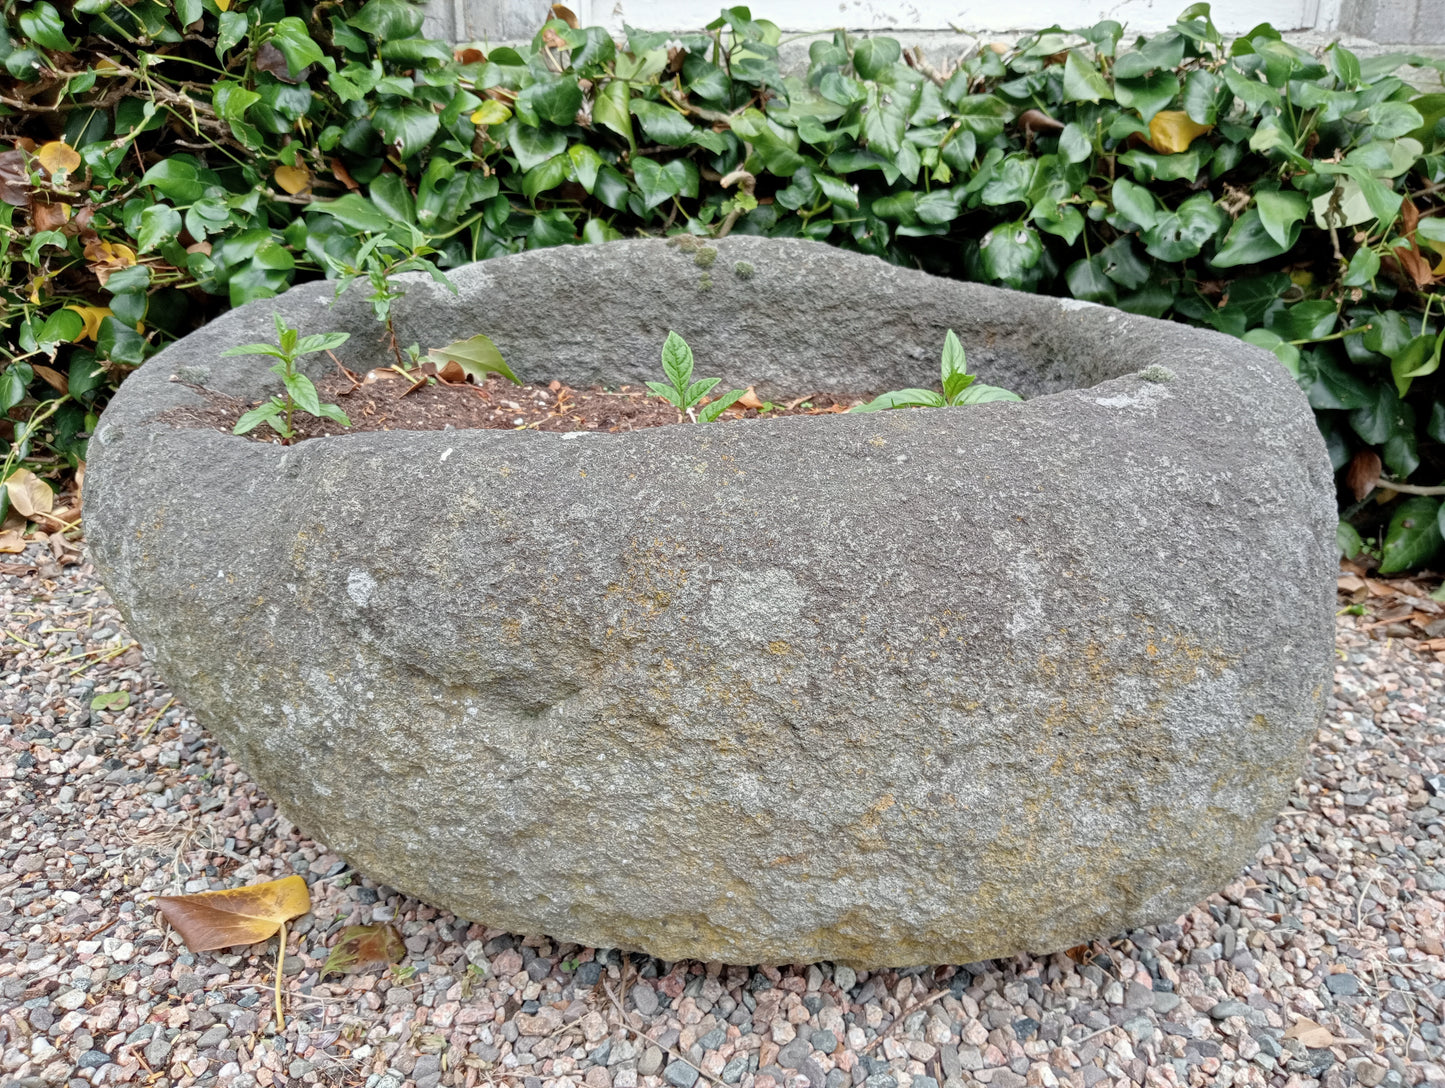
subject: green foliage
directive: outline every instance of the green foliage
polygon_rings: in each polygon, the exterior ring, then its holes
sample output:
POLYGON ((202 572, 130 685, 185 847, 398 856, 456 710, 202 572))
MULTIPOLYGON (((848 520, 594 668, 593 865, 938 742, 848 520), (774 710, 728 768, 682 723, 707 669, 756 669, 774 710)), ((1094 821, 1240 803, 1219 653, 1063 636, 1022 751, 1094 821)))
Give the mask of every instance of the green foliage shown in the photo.
POLYGON ((721 379, 713 378, 692 381, 694 366, 693 353, 682 337, 670 330, 661 353, 663 369, 669 382, 665 383, 647 381, 648 388, 696 422, 713 422, 725 410, 733 405, 746 391, 736 389, 722 395, 699 408, 700 404, 721 379))
POLYGON ((288 444, 295 436, 292 419, 297 411, 332 420, 348 428, 352 423, 337 405, 320 402, 318 392, 310 378, 296 370, 296 361, 302 356, 335 349, 349 339, 349 333, 317 334, 300 338, 299 330, 288 328, 278 314, 273 314, 278 340, 277 346, 261 343, 233 347, 222 352, 221 357, 266 354, 279 360, 269 369, 282 378, 283 391, 242 415, 233 428, 234 435, 246 434, 264 421, 288 444))
POLYGON ((866 413, 889 409, 912 407, 943 407, 999 401, 1017 401, 1021 399, 1018 395, 1003 388, 976 382, 976 376, 967 373, 965 352, 955 332, 950 328, 946 334, 941 359, 941 393, 923 389, 907 389, 884 393, 868 403, 849 409, 853 413, 866 413))
POLYGON ((427 354, 433 361, 444 366, 449 363, 456 363, 467 377, 480 384, 489 373, 495 373, 518 385, 523 383, 505 362, 499 350, 489 337, 479 334, 466 340, 456 341, 441 348, 430 349, 427 354))
MULTIPOLYGON (((1221 330, 1271 350, 1311 401, 1337 471, 1367 451, 1379 454, 1389 480, 1435 485, 1445 478, 1444 330, 1436 269, 1445 257, 1445 93, 1417 91, 1395 73, 1404 65, 1440 70, 1445 61, 1399 55, 1362 61, 1338 43, 1312 56, 1264 25, 1226 44, 1199 3, 1166 32, 1136 40, 1112 20, 1072 32, 1056 26, 941 69, 906 60, 897 40, 834 34, 811 43, 808 71, 781 75, 776 25, 733 7, 700 31, 675 35, 629 29, 625 40, 551 18, 526 47, 461 50, 419 37, 421 9, 409 0, 273 0, 116 3, 10 5, 0 55, 13 81, 0 120, 17 147, 0 153, 0 227, 4 227, 0 454, 52 474, 84 458, 85 439, 113 385, 163 344, 220 311, 314 277, 366 281, 379 316, 389 317, 402 269, 440 274, 465 262, 533 248, 641 235, 742 233, 815 239, 944 275, 1094 301, 1221 330)), ((1370 505, 1349 515, 1370 536, 1395 509, 1370 505)))

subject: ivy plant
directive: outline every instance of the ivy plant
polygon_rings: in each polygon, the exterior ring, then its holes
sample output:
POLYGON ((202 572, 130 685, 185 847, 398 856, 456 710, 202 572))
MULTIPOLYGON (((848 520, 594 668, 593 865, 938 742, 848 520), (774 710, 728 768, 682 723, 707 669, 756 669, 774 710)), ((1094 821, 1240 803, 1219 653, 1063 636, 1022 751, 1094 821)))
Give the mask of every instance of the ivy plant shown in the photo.
MULTIPOLYGON (((220 311, 314 277, 360 278, 387 315, 406 285, 389 277, 400 267, 427 272, 530 248, 669 234, 714 239, 731 233, 810 238, 943 275, 1081 299, 1219 330, 1270 350, 1308 396, 1342 487, 1342 515, 1359 533, 1388 543, 1411 530, 1394 517, 1405 500, 1434 497, 1445 480, 1442 284, 1445 280, 1445 61, 1403 53, 1364 59, 1337 43, 1310 53, 1266 24, 1226 41, 1203 3, 1190 5, 1167 31, 1140 38, 1115 21, 1043 30, 1002 48, 926 56, 887 36, 821 35, 810 43, 805 71, 779 67, 780 29, 746 7, 727 7, 707 26, 681 34, 578 26, 561 7, 518 47, 456 47, 421 37, 422 8, 409 0, 46 2, 7 6, 0 55, 11 81, 0 101, 0 299, 0 454, 53 477, 78 464, 109 391, 155 350, 220 311), (1370 478, 1372 487, 1397 496, 1382 504, 1345 483, 1370 478)), ((1438 558, 1422 547, 1408 551, 1417 566, 1438 558)))

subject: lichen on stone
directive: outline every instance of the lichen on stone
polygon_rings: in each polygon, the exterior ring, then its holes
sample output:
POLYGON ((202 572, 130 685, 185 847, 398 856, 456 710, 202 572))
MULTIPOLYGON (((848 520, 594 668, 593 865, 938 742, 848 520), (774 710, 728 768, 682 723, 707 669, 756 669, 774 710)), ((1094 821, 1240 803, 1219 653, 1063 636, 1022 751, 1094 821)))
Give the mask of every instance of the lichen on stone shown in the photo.
POLYGON ((755 275, 755 268, 750 262, 744 261, 737 261, 734 266, 734 275, 739 279, 745 281, 749 280, 755 275))
POLYGON ((705 271, 699 278, 696 289, 700 292, 707 292, 713 289, 714 282, 710 274, 705 271))
POLYGON ((701 268, 709 268, 715 261, 718 255, 717 248, 710 246, 702 246, 696 250, 693 258, 696 265, 701 268))
POLYGON ((1177 375, 1169 368, 1159 364, 1154 364, 1138 372, 1138 377, 1143 381, 1162 384, 1173 381, 1177 375))

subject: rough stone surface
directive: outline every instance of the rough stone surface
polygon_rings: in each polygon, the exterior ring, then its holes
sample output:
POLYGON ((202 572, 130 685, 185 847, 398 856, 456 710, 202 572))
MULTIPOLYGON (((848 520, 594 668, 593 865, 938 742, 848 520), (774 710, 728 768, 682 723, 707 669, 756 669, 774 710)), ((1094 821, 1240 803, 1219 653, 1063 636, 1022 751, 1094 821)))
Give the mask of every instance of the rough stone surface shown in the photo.
POLYGON ((283 448, 156 420, 197 395, 170 375, 253 398, 269 388, 263 357, 217 359, 226 346, 268 338, 273 308, 306 331, 352 330, 341 360, 358 369, 382 360, 364 298, 312 284, 232 312, 154 358, 125 384, 97 428, 87 486, 87 533, 97 564, 135 633, 183 698, 299 825, 378 880, 492 925, 600 945, 732 963, 838 960, 864 965, 977 961, 1026 949, 1046 951, 1178 915, 1248 864, 1298 773, 1321 711, 1331 652, 1333 502, 1328 462, 1303 397, 1269 354, 1230 338, 1099 308, 941 280, 809 243, 737 238, 718 243, 710 290, 693 293, 693 256, 655 241, 526 253, 456 272, 459 297, 415 281, 396 311, 401 339, 433 344, 485 330, 528 378, 635 382, 650 375, 668 327, 689 337, 702 373, 761 388, 867 390, 933 382, 944 328, 956 328, 980 376, 1031 396, 1024 404, 679 427, 580 437, 505 432, 365 433, 283 448))

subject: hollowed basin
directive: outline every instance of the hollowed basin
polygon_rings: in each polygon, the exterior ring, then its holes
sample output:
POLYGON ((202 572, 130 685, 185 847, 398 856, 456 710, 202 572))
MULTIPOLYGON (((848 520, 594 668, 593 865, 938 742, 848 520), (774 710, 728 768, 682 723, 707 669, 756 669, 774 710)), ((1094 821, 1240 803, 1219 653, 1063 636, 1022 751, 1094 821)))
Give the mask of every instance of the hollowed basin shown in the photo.
POLYGON ((364 295, 314 283, 229 313, 161 353, 124 383, 92 439, 85 523, 97 565, 136 635, 184 701, 297 824, 374 878, 478 922, 590 944, 736 963, 836 960, 870 966, 973 961, 1025 950, 1044 952, 1178 915, 1247 865, 1291 789, 1321 710, 1330 667, 1334 507, 1330 466, 1304 397, 1271 354, 1230 337, 1093 306, 948 281, 812 243, 735 237, 700 252, 654 240, 527 252, 454 271, 458 294, 415 280, 395 310, 400 341, 432 346, 485 331, 527 379, 634 384, 659 375, 658 352, 669 328, 692 343, 701 375, 768 392, 871 391, 935 383, 945 329, 956 329, 981 380, 1017 389, 1025 403, 676 426, 620 434, 471 431, 359 433, 282 447, 166 422, 198 396, 184 381, 255 400, 274 387, 263 357, 220 359, 225 347, 272 338, 273 309, 306 332, 351 331, 340 358, 358 371, 390 360, 364 295))

